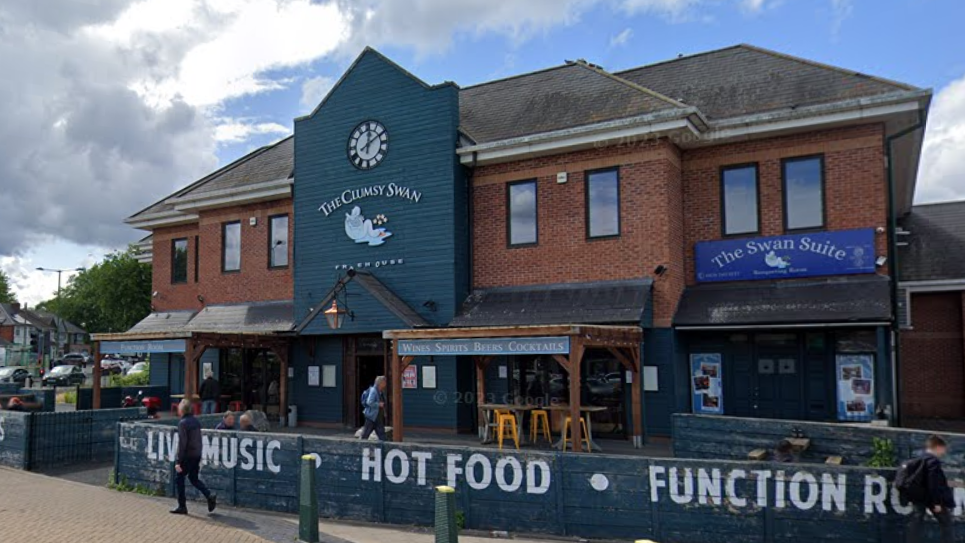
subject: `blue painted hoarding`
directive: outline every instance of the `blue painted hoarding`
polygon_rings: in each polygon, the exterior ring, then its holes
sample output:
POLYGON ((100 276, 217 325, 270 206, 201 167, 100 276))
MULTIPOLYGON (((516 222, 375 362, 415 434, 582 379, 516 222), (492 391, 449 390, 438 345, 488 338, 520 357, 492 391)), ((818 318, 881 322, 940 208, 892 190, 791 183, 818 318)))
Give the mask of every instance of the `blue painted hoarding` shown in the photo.
POLYGON ((743 281, 808 277, 833 275, 870 274, 875 272, 875 233, 873 228, 755 238, 732 239, 697 243, 695 247, 696 276, 697 282, 743 281))

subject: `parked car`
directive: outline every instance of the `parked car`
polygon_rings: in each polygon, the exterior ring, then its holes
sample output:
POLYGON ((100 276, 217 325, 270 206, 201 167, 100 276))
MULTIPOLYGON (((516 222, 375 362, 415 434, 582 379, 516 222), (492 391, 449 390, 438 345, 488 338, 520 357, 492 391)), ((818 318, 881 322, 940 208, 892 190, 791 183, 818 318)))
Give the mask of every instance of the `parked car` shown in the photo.
POLYGON ((26 369, 19 367, 2 367, 0 370, 0 383, 18 384, 22 387, 30 374, 26 369))
POLYGON ((66 365, 84 365, 88 363, 89 359, 88 357, 80 353, 69 353, 64 355, 61 361, 61 364, 66 365))
POLYGON ((132 367, 132 363, 126 358, 116 355, 108 355, 102 360, 102 368, 106 368, 103 363, 104 361, 109 361, 112 368, 116 367, 116 371, 112 372, 115 373, 126 374, 128 370, 132 367))
POLYGON ((86 376, 81 367, 77 365, 61 365, 53 368, 45 375, 42 382, 44 386, 73 386, 82 384, 86 381, 86 376))
POLYGON ((131 367, 127 372, 126 375, 130 375, 147 372, 149 371, 149 364, 145 362, 138 362, 131 367))
POLYGON ((124 373, 122 367, 118 360, 106 358, 100 361, 102 375, 108 376, 109 375, 116 375, 124 373))

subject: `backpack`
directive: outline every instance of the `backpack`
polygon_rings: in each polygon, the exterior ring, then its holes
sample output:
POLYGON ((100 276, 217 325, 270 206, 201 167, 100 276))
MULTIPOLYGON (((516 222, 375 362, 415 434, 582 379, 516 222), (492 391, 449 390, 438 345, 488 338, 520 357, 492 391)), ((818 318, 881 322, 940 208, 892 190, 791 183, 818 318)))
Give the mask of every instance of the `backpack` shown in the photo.
POLYGON ((371 390, 371 388, 367 388, 362 394, 360 399, 361 403, 364 408, 367 408, 367 398, 371 390))
POLYGON ((920 457, 905 461, 898 470, 894 482, 894 487, 898 492, 903 501, 919 504, 927 502, 928 496, 925 459, 920 457))

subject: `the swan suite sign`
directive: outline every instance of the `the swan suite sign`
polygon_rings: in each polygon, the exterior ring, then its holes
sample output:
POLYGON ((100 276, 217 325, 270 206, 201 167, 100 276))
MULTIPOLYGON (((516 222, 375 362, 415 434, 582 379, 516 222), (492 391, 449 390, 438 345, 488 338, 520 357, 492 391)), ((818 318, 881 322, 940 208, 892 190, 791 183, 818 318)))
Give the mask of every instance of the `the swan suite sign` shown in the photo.
MULTIPOLYGON (((377 204, 369 209, 374 209, 376 213, 363 214, 361 204, 352 206, 350 210, 345 213, 344 224, 345 233, 350 240, 360 244, 366 244, 371 247, 382 245, 393 235, 388 226, 389 218, 385 213, 379 212, 377 204)), ((346 207, 367 198, 377 197, 403 199, 413 203, 419 203, 422 198, 422 193, 411 188, 393 183, 374 185, 353 189, 347 189, 334 198, 320 205, 318 210, 328 217, 341 208, 346 207)))
POLYGON ((873 228, 756 238, 732 239, 697 243, 695 247, 696 277, 698 282, 738 281, 875 273, 875 233, 873 228))

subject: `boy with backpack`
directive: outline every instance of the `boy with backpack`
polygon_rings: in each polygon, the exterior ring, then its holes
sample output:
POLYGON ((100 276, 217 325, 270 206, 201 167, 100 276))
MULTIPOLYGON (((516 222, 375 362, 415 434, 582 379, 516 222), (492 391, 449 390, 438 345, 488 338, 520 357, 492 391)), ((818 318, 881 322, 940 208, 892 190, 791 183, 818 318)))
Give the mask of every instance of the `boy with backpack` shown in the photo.
POLYGON ((956 505, 953 494, 942 468, 941 459, 948 451, 947 442, 939 436, 933 435, 926 440, 926 450, 922 455, 903 464, 896 475, 895 486, 903 499, 909 501, 913 506, 907 529, 907 543, 920 543, 922 526, 927 512, 931 513, 939 523, 942 543, 950 543, 954 541, 952 522, 952 512, 956 505))
POLYGON ((361 437, 363 441, 368 439, 373 431, 375 431, 380 441, 386 441, 385 427, 384 422, 384 412, 385 402, 384 391, 387 385, 385 376, 378 376, 375 380, 373 385, 362 394, 361 401, 363 408, 363 413, 365 421, 361 437))

